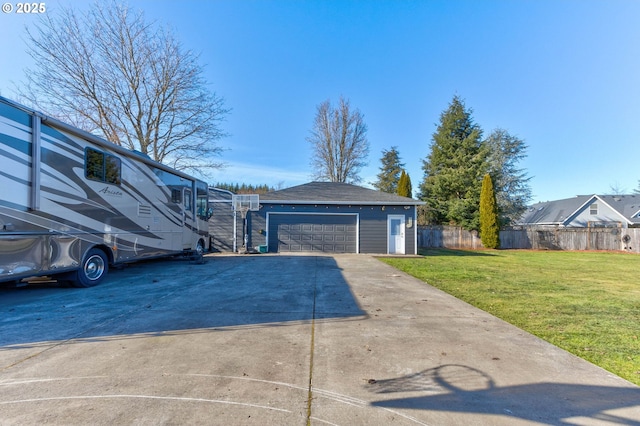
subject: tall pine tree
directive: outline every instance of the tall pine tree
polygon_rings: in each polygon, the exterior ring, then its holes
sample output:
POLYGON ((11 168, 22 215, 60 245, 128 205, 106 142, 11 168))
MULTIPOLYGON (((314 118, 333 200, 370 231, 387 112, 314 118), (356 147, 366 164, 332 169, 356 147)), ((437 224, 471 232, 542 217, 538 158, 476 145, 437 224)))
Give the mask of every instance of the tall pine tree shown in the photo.
POLYGON ((523 140, 511 135, 508 131, 498 128, 490 133, 485 142, 489 151, 488 164, 498 205, 500 220, 503 225, 508 225, 514 222, 525 212, 532 197, 529 183, 531 179, 524 170, 517 167, 517 163, 526 157, 527 146, 523 140))
POLYGON ((388 150, 383 150, 382 153, 380 172, 377 176, 378 180, 372 184, 378 190, 389 193, 396 193, 400 176, 405 163, 400 163, 400 156, 397 147, 393 146, 388 150))
POLYGON ((490 175, 486 174, 483 179, 481 190, 479 213, 480 213, 480 237, 484 247, 494 249, 499 248, 500 244, 499 232, 500 228, 499 223, 498 208, 494 189, 490 175))
POLYGON ((469 230, 479 228, 479 207, 481 183, 486 170, 487 149, 482 142, 482 131, 478 125, 474 123, 470 110, 466 108, 463 101, 455 95, 448 108, 440 115, 440 122, 432 138, 431 151, 423 162, 424 178, 420 188, 420 198, 426 202, 428 223, 457 225, 469 230))
POLYGON ((408 174, 403 169, 398 182, 397 189, 397 195, 412 198, 412 186, 410 178, 408 174))

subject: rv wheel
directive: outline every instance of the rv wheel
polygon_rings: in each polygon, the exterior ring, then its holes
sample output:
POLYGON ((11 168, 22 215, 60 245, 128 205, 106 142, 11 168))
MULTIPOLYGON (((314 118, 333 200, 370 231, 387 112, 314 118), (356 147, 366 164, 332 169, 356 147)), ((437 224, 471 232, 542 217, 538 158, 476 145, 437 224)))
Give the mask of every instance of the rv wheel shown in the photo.
POLYGON ((201 257, 204 255, 205 250, 204 246, 204 242, 201 240, 199 240, 196 246, 196 256, 201 257))
POLYGON ((73 280, 73 285, 77 287, 92 287, 98 285, 106 275, 108 271, 108 260, 106 255, 101 249, 93 248, 87 252, 82 263, 81 267, 77 272, 77 276, 75 280, 73 280))

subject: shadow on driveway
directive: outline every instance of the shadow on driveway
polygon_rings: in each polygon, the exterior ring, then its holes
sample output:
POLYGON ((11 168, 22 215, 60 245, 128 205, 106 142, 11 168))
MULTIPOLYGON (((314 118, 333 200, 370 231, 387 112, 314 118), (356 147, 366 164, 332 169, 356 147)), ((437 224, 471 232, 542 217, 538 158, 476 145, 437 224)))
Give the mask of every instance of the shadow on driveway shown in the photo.
POLYGON ((618 409, 637 406, 640 399, 640 389, 636 387, 628 388, 560 383, 540 383, 502 387, 496 386, 492 378, 483 372, 464 365, 449 364, 436 367, 414 374, 386 380, 380 380, 370 384, 372 392, 379 394, 390 394, 406 392, 416 392, 427 393, 423 396, 416 396, 371 402, 373 406, 386 408, 502 415, 548 424, 561 425, 574 425, 576 422, 568 422, 567 419, 579 417, 594 419, 613 424, 640 426, 640 420, 634 420, 604 412, 618 409))
POLYGON ((122 270, 112 270, 101 285, 89 289, 33 287, 0 290, 0 350, 37 346, 45 342, 120 336, 127 336, 154 333, 178 333, 189 330, 233 327, 274 326, 293 321, 330 320, 343 320, 364 315, 333 258, 320 256, 206 256, 204 264, 198 264, 182 259, 167 259, 135 263, 122 270))

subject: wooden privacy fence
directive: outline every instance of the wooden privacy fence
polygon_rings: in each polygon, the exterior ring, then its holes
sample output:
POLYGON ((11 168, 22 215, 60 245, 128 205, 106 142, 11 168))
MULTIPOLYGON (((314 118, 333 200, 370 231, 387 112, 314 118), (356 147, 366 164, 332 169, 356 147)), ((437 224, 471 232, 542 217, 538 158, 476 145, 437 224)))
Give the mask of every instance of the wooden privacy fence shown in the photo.
MULTIPOLYGON (((522 228, 509 228, 500 231, 500 248, 505 249, 577 250, 625 251, 635 253, 640 253, 640 228, 595 228, 520 227, 522 228)), ((423 248, 442 248, 475 249, 484 248, 476 231, 466 231, 461 228, 450 226, 418 226, 418 247, 423 248)))

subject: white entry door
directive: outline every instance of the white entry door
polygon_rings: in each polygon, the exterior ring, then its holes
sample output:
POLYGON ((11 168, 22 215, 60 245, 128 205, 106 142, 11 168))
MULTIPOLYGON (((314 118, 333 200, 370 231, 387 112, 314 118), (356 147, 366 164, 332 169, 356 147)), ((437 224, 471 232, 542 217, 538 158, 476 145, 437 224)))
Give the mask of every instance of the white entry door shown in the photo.
POLYGON ((388 215, 388 254, 405 254, 405 215, 388 215))

